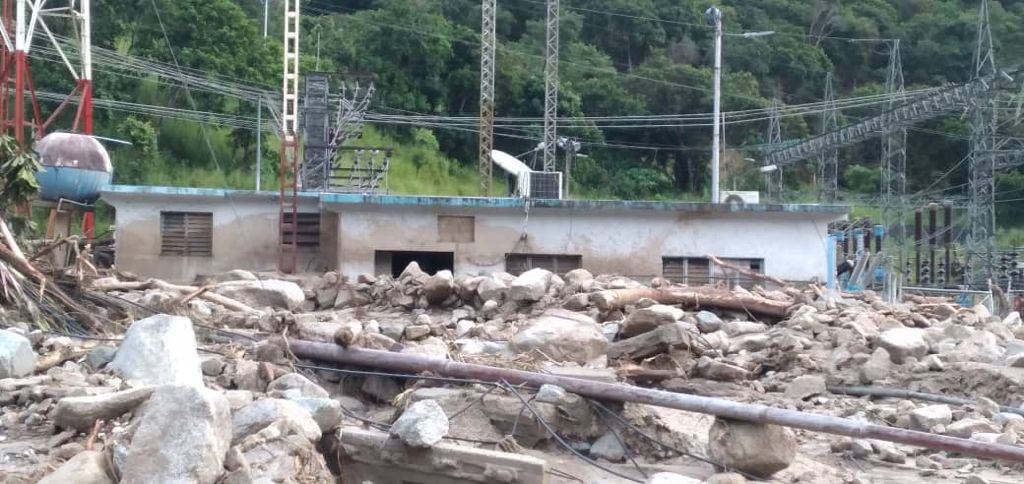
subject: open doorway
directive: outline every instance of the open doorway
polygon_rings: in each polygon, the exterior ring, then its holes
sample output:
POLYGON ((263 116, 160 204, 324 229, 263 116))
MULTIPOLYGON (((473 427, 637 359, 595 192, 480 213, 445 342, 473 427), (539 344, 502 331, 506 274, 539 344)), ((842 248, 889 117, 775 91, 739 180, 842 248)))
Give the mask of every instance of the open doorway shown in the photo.
POLYGON ((401 251, 375 251, 375 269, 378 274, 388 273, 397 278, 405 268, 413 261, 417 262, 421 269, 428 274, 433 274, 442 270, 454 270, 454 252, 401 251))

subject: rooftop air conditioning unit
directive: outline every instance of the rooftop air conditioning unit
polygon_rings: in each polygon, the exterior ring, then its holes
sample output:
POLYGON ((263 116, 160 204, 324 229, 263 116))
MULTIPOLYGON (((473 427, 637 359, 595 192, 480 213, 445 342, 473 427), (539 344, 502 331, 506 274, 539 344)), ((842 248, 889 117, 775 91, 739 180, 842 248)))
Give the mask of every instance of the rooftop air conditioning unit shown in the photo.
POLYGON ((719 203, 742 204, 759 204, 759 191, 721 191, 719 203))

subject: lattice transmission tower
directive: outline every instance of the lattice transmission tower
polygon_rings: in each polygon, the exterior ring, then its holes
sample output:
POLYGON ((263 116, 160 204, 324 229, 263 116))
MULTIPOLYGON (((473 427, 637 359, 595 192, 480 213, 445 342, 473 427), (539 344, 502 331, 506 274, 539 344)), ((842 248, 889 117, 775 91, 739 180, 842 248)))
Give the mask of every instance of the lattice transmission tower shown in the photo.
MULTIPOLYGON (((906 128, 889 119, 889 128, 882 138, 882 183, 883 221, 888 227, 896 229, 901 239, 905 237, 906 198, 906 183, 907 135, 906 128)), ((899 39, 894 39, 890 45, 890 58, 885 91, 888 95, 887 115, 905 101, 905 88, 899 39)), ((899 251, 900 259, 898 267, 902 267, 902 251, 899 251)))
MULTIPOLYGON (((824 203, 836 201, 838 187, 838 147, 827 147, 818 154, 817 161, 817 174, 816 178, 818 185, 819 201, 824 203)), ((832 71, 826 74, 824 97, 825 106, 822 114, 821 133, 828 133, 836 131, 838 127, 837 109, 835 100, 832 71)))
POLYGON ((492 167, 491 152, 493 148, 493 130, 495 111, 494 88, 496 37, 496 0, 482 0, 481 46, 480 93, 479 167, 479 172, 481 191, 484 196, 490 195, 490 189, 492 174, 492 167))
POLYGON ((965 282, 969 285, 980 284, 993 275, 995 248, 995 199, 994 180, 997 121, 997 113, 993 88, 996 72, 988 5, 988 0, 982 0, 979 14, 978 35, 974 60, 973 80, 989 79, 986 88, 968 100, 970 133, 968 217, 969 221, 969 232, 966 245, 967 263, 965 270, 965 282))
POLYGON ((555 171, 556 165, 557 131, 559 40, 559 0, 547 0, 545 80, 544 131, 543 168, 545 172, 555 171))

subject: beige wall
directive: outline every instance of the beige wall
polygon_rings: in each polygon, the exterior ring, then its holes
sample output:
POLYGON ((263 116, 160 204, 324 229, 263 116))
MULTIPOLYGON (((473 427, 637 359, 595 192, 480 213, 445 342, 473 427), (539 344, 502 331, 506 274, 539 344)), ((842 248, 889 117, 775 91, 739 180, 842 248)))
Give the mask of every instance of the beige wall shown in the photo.
MULTIPOLYGON (((116 213, 115 241, 116 245, 116 265, 119 270, 132 272, 144 277, 154 277, 174 281, 191 281, 198 274, 216 273, 234 269, 263 270, 275 270, 278 258, 278 207, 276 193, 252 193, 231 197, 121 193, 105 193, 102 199, 114 206, 116 213), (212 257, 196 257, 161 255, 160 211, 211 212, 213 221, 212 257)), ((300 269, 310 268, 321 269, 332 266, 334 257, 325 258, 318 254, 303 253, 299 261, 300 269)), ((316 199, 307 199, 301 205, 301 211, 317 211, 316 199)))
POLYGON ((583 266, 595 273, 615 273, 640 277, 661 276, 662 257, 701 257, 708 256, 764 259, 766 272, 783 278, 804 280, 825 275, 825 238, 828 223, 844 216, 834 213, 740 212, 711 213, 651 210, 534 208, 527 212, 522 209, 409 206, 404 207, 343 204, 325 204, 325 209, 338 212, 339 271, 350 276, 363 272, 374 272, 374 251, 433 251, 454 252, 456 274, 474 274, 505 270, 505 253, 577 254, 582 256, 583 266), (438 231, 438 215, 475 215, 475 241, 471 243, 444 242, 438 231))

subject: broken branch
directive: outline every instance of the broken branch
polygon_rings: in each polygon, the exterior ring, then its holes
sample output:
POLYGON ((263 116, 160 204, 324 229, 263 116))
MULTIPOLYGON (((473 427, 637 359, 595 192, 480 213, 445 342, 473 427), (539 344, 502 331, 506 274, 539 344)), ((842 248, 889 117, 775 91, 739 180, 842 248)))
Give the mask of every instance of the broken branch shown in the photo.
POLYGON ((724 261, 712 255, 706 257, 719 266, 736 272, 749 278, 754 279, 768 281, 784 287, 788 284, 781 279, 766 274, 758 273, 724 261))
POLYGON ((201 287, 178 285, 171 284, 158 279, 150 279, 145 281, 117 282, 102 282, 98 280, 94 282, 94 288, 103 292, 116 291, 126 291, 152 289, 159 289, 171 292, 177 292, 187 294, 186 298, 197 297, 221 305, 230 310, 242 312, 258 312, 255 309, 236 300, 205 290, 201 287))
POLYGON ((321 361, 365 366, 415 374, 426 372, 449 377, 481 380, 495 383, 506 382, 510 384, 537 387, 546 384, 556 385, 581 396, 621 402, 633 402, 713 415, 724 418, 759 423, 777 425, 858 438, 874 439, 934 449, 1024 463, 1024 448, 1001 444, 992 444, 935 434, 883 426, 842 418, 700 396, 668 392, 617 384, 604 383, 510 369, 463 363, 430 356, 353 348, 345 348, 332 344, 291 339, 287 342, 296 356, 321 361))
POLYGON ((696 290, 688 288, 682 289, 660 289, 638 288, 636 289, 621 289, 600 291, 592 296, 595 303, 602 310, 618 309, 644 298, 652 299, 662 304, 678 304, 694 308, 706 307, 750 312, 758 315, 779 318, 783 318, 787 316, 793 303, 782 301, 776 301, 749 294, 738 294, 723 290, 707 289, 696 290))
POLYGON ((0 244, 0 259, 12 266, 15 270, 28 277, 33 278, 39 283, 41 296, 48 289, 51 297, 68 310, 76 315, 77 319, 81 321, 93 331, 102 332, 102 323, 65 293, 55 284, 47 284, 48 279, 23 257, 19 257, 12 249, 8 249, 4 244, 0 244))

